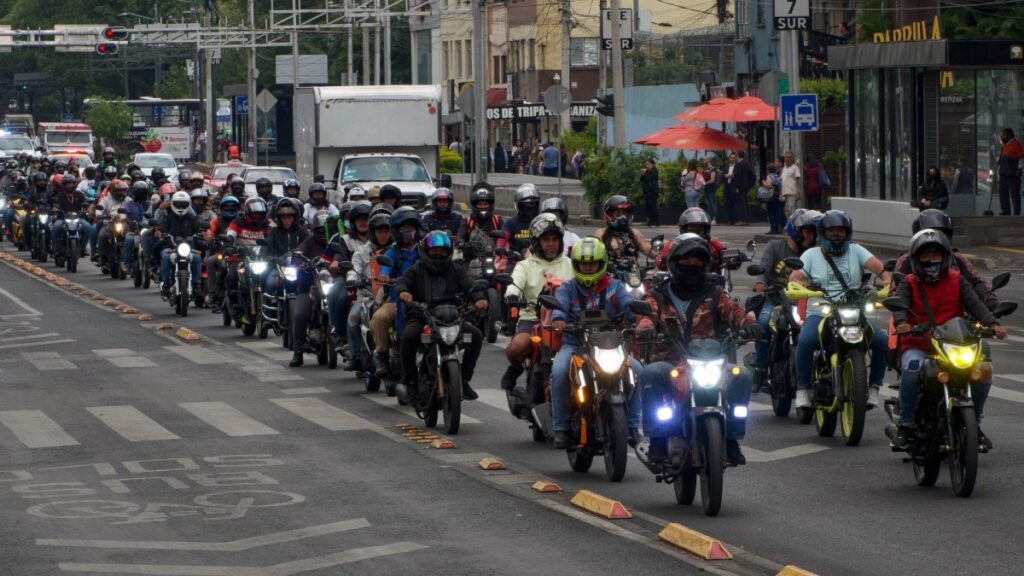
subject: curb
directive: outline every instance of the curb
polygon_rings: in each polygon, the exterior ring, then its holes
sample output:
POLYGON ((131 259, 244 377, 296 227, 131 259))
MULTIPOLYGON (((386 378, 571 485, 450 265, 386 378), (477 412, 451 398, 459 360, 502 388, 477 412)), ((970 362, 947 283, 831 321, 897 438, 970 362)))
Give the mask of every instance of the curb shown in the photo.
POLYGON ((661 540, 706 560, 730 560, 734 558, 719 540, 676 523, 669 523, 658 535, 661 540))
POLYGON ((608 498, 587 490, 580 490, 571 500, 571 504, 590 512, 609 519, 625 519, 632 518, 632 515, 621 502, 614 500, 608 498))

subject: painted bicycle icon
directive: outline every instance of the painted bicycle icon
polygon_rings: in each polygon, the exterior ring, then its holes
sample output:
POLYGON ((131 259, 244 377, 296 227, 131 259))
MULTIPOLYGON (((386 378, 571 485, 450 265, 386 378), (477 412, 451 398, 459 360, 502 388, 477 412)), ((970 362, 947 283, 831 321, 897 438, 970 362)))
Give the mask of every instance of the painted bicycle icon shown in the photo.
POLYGON ((171 518, 200 517, 207 521, 217 521, 243 518, 252 509, 295 505, 306 501, 304 496, 293 493, 263 490, 240 490, 218 492, 201 495, 193 499, 193 504, 145 503, 111 500, 81 500, 48 502, 28 508, 28 513, 39 517, 78 520, 114 519, 112 525, 164 522, 171 518))

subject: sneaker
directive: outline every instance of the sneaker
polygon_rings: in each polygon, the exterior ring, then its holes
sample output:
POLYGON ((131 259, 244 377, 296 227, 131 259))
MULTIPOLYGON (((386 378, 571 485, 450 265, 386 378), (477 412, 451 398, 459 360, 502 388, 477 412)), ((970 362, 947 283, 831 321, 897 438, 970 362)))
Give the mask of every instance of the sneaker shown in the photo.
POLYGON ((991 440, 985 434, 979 427, 978 431, 978 435, 979 453, 986 453, 990 451, 993 447, 991 440))
POLYGON ((170 287, 162 284, 160 288, 160 294, 162 298, 167 299, 170 297, 170 287))
POLYGON ((910 438, 912 433, 912 429, 911 427, 900 424, 891 439, 892 445, 899 450, 907 450, 910 445, 910 438))
POLYGON ((798 389, 796 393, 795 406, 797 408, 811 408, 812 404, 812 398, 810 389, 798 389))
POLYGON ((642 436, 638 428, 630 427, 628 430, 628 442, 629 446, 635 448, 642 437, 642 436))
POLYGON ((379 378, 385 377, 388 373, 389 369, 389 365, 387 355, 385 352, 375 352, 373 355, 373 360, 375 372, 375 376, 379 378))
POLYGON ((571 442, 567 431, 558 431, 554 431, 553 439, 554 447, 557 449, 566 449, 571 446, 571 442))
POLYGON ((299 367, 303 365, 303 354, 300 352, 295 352, 290 362, 289 363, 289 367, 299 367))
POLYGON ((738 441, 733 439, 726 439, 726 463, 730 466, 738 466, 745 465, 746 463, 745 457, 742 452, 738 441))
POLYGON ((868 410, 878 407, 880 403, 879 396, 880 387, 876 385, 869 386, 868 395, 866 406, 868 410))
POLYGON ((513 390, 516 386, 518 377, 525 371, 522 367, 515 367, 510 365, 506 370, 501 380, 501 387, 505 390, 513 390))
POLYGON ((477 400, 479 396, 477 392, 473 389, 468 381, 463 381, 462 386, 462 398, 469 400, 477 400))

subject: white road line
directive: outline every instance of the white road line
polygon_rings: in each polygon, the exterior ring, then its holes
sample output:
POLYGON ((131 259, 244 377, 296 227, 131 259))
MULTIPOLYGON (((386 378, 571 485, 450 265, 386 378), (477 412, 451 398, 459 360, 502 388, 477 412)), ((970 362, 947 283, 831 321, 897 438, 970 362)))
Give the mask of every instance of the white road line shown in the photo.
POLYGON ((38 346, 47 346, 55 344, 70 343, 76 341, 73 339, 60 339, 56 340, 39 342, 27 342, 11 344, 0 345, 0 349, 7 349, 38 346))
POLYGON ((116 348, 114 349, 93 349, 92 352, 97 355, 103 358, 131 356, 136 355, 133 350, 126 348, 116 348))
POLYGON ((282 348, 277 340, 268 340, 266 341, 242 342, 236 344, 239 346, 268 358, 276 360, 286 360, 291 357, 292 352, 282 348))
POLYGON ((241 436, 272 435, 280 434, 277 430, 249 417, 236 409, 223 402, 192 402, 178 404, 201 420, 230 436, 236 437, 241 436))
POLYGON ((22 444, 29 448, 44 448, 80 445, 77 441, 72 437, 58 424, 39 410, 15 410, 11 411, 0 411, 0 422, 12 432, 22 444))
POLYGON ((28 340, 32 340, 42 338, 58 337, 61 335, 58 333, 43 333, 41 334, 35 334, 23 336, 11 337, 0 338, 0 342, 11 342, 28 340))
POLYGON ((32 307, 18 297, 4 289, 0 287, 0 294, 5 296, 21 308, 26 312, 33 315, 39 316, 43 315, 43 313, 32 307))
POLYGON ((180 438, 132 406, 126 405, 90 407, 86 409, 106 425, 127 440, 133 442, 146 441, 175 440, 180 438))
POLYGON ((242 370, 252 375, 259 381, 263 382, 304 381, 303 377, 289 370, 278 365, 259 363, 260 364, 244 365, 240 366, 242 370))
MULTIPOLYGON (((410 417, 414 420, 419 420, 414 411, 411 407, 399 405, 395 398, 378 393, 362 394, 362 397, 378 404, 396 411, 410 417)), ((481 421, 462 413, 460 420, 460 424, 481 424, 481 421)))
POLYGON ((330 390, 321 386, 319 387, 301 387, 281 390, 282 393, 290 396, 295 395, 324 394, 330 393, 330 390))
POLYGON ((157 367, 156 363, 132 350, 123 348, 116 349, 97 349, 91 350, 97 355, 105 359, 118 368, 148 368, 157 367))
POLYGON ((58 352, 51 352, 25 352, 21 353, 22 357, 29 362, 37 369, 41 371, 66 370, 75 370, 79 367, 72 362, 61 357, 58 352))
POLYGON ((182 357, 193 363, 200 365, 211 365, 216 364, 225 365, 231 362, 228 358, 214 351, 201 347, 183 345, 181 346, 164 346, 165 349, 182 357))
POLYGON ((763 451, 747 446, 743 447, 747 460, 751 462, 763 463, 798 457, 828 450, 831 448, 825 446, 808 443, 784 448, 772 451, 763 451))
POLYGON ((334 406, 316 397, 302 397, 300 398, 292 398, 270 399, 273 403, 291 412, 300 417, 332 431, 360 430, 370 428, 370 424, 361 418, 334 406))
POLYGON ((502 389, 476 389, 479 396, 478 401, 501 410, 508 411, 508 402, 506 392, 502 389))

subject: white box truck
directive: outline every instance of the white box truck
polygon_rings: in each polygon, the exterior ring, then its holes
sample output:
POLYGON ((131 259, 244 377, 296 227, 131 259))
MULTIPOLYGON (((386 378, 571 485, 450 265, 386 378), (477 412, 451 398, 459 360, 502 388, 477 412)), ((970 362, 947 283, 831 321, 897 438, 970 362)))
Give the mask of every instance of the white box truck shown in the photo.
POLYGON ((441 137, 441 85, 385 85, 372 86, 299 87, 294 104, 294 130, 297 172, 305 190, 312 182, 315 175, 323 174, 332 199, 341 198, 346 188, 357 184, 367 189, 376 185, 393 184, 403 191, 403 203, 423 208, 432 195, 439 170, 441 137))

